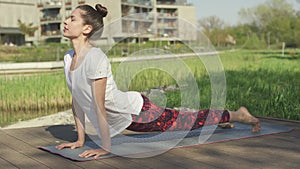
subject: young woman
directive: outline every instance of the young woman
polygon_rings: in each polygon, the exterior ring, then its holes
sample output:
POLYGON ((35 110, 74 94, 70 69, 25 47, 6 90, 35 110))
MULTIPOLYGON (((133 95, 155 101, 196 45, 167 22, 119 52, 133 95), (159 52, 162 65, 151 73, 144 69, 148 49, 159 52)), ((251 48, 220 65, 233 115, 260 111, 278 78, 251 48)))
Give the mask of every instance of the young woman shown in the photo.
POLYGON ((104 26, 103 19, 108 13, 106 8, 99 4, 94 8, 88 5, 79 6, 72 12, 71 16, 64 21, 64 31, 63 35, 71 40, 73 46, 73 50, 67 52, 64 57, 65 67, 65 72, 67 84, 72 94, 72 107, 78 135, 78 140, 75 142, 58 145, 57 149, 69 148, 74 149, 83 146, 85 141, 85 125, 83 120, 86 115, 94 126, 102 143, 101 148, 98 149, 85 151, 79 155, 81 158, 96 157, 107 154, 111 151, 111 138, 126 129, 136 131, 146 132, 155 131, 194 129, 201 127, 205 124, 213 124, 229 122, 240 122, 252 125, 252 132, 260 132, 260 123, 258 119, 251 115, 245 107, 240 107, 237 111, 217 110, 201 110, 197 112, 180 112, 170 109, 165 109, 155 105, 146 97, 137 92, 123 92, 118 89, 113 79, 109 61, 105 54, 98 48, 93 47, 89 41, 92 37, 100 38, 104 26), (210 118, 207 118, 209 112, 212 112, 210 118))

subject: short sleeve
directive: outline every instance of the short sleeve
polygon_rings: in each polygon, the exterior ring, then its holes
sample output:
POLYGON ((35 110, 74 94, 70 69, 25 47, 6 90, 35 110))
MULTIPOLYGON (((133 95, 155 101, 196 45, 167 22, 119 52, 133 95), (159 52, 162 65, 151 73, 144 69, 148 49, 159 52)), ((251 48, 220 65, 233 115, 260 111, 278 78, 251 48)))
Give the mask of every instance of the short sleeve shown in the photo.
POLYGON ((72 61, 72 56, 74 55, 74 51, 72 50, 70 50, 66 52, 64 56, 64 63, 63 61, 64 65, 64 69, 67 70, 69 69, 72 61))
POLYGON ((71 79, 69 75, 70 66, 72 61, 72 56, 74 55, 74 51, 72 50, 71 50, 67 52, 66 53, 64 56, 64 71, 67 84, 68 88, 69 88, 70 92, 72 92, 71 87, 71 79))
POLYGON ((96 79, 103 78, 108 76, 109 68, 109 61, 105 54, 100 50, 95 49, 88 53, 87 57, 86 66, 86 74, 87 78, 92 79, 96 79))

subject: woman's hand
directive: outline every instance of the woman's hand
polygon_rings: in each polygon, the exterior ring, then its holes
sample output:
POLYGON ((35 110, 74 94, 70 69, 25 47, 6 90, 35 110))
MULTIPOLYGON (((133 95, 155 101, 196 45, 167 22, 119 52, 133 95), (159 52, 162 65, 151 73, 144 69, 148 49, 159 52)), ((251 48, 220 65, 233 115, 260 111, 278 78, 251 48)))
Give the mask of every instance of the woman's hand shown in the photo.
POLYGON ((65 148, 69 148, 74 149, 82 147, 82 146, 85 144, 79 141, 75 141, 77 142, 68 143, 64 143, 57 146, 56 145, 56 149, 60 150, 65 148))
POLYGON ((79 157, 84 158, 88 158, 94 156, 95 160, 96 159, 100 156, 106 155, 110 153, 109 152, 102 149, 93 149, 91 150, 87 150, 80 154, 79 153, 79 157))

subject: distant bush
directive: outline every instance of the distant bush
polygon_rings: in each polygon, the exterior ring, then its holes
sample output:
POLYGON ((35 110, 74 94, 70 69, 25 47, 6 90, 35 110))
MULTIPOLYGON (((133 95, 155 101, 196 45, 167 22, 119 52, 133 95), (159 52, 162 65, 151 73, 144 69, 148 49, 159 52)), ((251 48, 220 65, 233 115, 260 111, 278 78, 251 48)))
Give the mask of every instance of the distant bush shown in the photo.
POLYGON ((252 49, 256 50, 261 49, 266 49, 267 46, 265 41, 258 38, 259 37, 255 34, 251 34, 253 35, 250 35, 248 39, 243 46, 244 49, 252 49))

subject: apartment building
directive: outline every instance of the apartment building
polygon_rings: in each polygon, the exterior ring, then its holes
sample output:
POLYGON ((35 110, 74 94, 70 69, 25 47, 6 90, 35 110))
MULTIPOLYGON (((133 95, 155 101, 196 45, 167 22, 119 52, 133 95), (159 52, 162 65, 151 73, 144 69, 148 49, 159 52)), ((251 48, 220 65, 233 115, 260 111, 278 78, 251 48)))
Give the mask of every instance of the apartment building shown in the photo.
POLYGON ((187 22, 192 24, 196 24, 196 16, 194 6, 187 4, 187 0, 9 0, 0 0, 0 10, 1 14, 0 33, 1 37, 0 41, 2 44, 9 41, 15 41, 15 38, 23 37, 23 40, 18 40, 18 44, 24 42, 30 42, 34 43, 45 42, 67 42, 69 41, 62 36, 63 24, 64 19, 69 16, 76 6, 83 4, 88 4, 93 6, 97 3, 101 3, 108 8, 109 13, 104 21, 106 26, 105 25, 103 36, 97 40, 101 43, 113 43, 124 40, 137 41, 160 40, 175 40, 173 39, 188 40, 193 37, 186 37, 184 32, 188 33, 188 28, 186 25, 187 22), (33 36, 24 35, 18 28, 17 20, 19 19, 26 23, 31 23, 39 28, 33 36))
POLYGON ((127 33, 126 36, 134 35, 135 32, 136 36, 140 36, 144 39, 155 40, 174 40, 178 39, 183 40, 191 40, 186 38, 182 32, 190 33, 189 28, 185 26, 188 24, 196 24, 196 19, 195 8, 189 4, 188 5, 186 0, 141 0, 143 1, 135 0, 122 0, 122 23, 123 33, 127 33))
MULTIPOLYGON (((38 18, 38 13, 36 3, 37 5, 37 0, 0 0, 0 44, 15 45, 20 45, 25 43, 25 35, 20 30, 18 24, 18 20, 19 20, 23 23, 27 24, 27 25, 32 23, 33 26, 38 26, 39 23, 37 22, 38 18)), ((28 36, 27 35, 26 40, 35 41, 37 41, 38 35, 36 32, 34 35, 28 36)))

